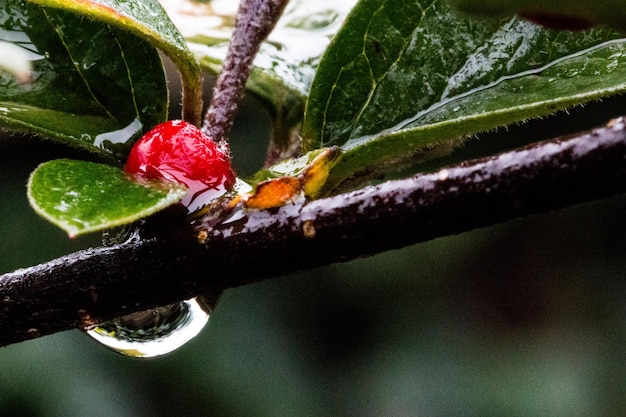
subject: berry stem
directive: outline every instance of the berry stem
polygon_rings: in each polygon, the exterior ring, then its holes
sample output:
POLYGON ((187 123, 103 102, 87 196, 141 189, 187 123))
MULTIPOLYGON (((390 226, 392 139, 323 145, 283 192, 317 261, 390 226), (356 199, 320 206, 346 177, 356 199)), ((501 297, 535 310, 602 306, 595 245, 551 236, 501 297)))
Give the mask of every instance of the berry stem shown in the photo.
POLYGON ((234 121, 234 116, 251 70, 253 61, 262 43, 273 29, 289 0, 241 0, 237 14, 235 29, 230 41, 229 48, 216 84, 213 91, 213 95, 203 123, 202 132, 217 142, 226 142, 234 121))
POLYGON ((202 92, 202 85, 203 79, 200 77, 192 80, 188 80, 183 79, 182 104, 182 119, 198 127, 199 127, 202 119, 202 105, 203 101, 202 92))

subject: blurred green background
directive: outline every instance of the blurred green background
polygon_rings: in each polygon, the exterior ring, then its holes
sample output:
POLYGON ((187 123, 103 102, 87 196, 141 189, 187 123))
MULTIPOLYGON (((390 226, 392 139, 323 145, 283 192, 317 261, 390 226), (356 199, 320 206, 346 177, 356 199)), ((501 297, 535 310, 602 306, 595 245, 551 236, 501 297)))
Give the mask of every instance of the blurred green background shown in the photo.
MULTIPOLYGON (((421 244, 372 257, 282 277, 226 291, 203 333, 179 351, 158 360, 136 360, 115 355, 76 330, 0 348, 0 416, 513 416, 613 416, 626 414, 626 318, 625 195, 605 200, 421 244)), ((72 240, 36 216, 26 203, 25 182, 36 163, 72 153, 30 138, 7 134, 0 139, 0 273, 38 263, 81 248, 100 244, 98 235, 72 240)), ((473 139, 447 160, 452 161, 516 145, 553 134, 601 124, 613 115, 626 114, 626 99, 613 99, 562 115, 473 139)), ((232 145, 239 172, 250 173, 261 163, 269 121, 256 102, 248 101, 240 113, 232 145)))

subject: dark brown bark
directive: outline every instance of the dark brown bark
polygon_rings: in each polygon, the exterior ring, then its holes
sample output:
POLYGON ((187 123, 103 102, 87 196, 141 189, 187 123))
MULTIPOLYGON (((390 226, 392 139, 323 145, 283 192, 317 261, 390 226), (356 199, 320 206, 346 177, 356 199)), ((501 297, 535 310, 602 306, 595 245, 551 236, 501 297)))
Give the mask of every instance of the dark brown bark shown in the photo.
POLYGON ((529 215, 619 194, 626 191, 626 126, 622 118, 605 127, 567 138, 559 138, 495 156, 466 162, 430 173, 320 200, 296 202, 275 210, 222 213, 222 218, 202 219, 190 225, 179 213, 169 212, 145 224, 126 243, 78 252, 47 263, 0 276, 0 346, 63 330, 90 325, 98 321, 207 293, 216 293, 224 289, 292 272, 356 258, 529 215))

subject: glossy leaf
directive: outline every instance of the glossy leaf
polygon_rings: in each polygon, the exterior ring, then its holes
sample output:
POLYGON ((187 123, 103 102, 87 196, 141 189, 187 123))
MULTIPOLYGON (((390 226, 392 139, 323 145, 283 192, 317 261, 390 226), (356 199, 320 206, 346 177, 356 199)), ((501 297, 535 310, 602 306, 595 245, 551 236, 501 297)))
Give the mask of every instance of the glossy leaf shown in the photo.
POLYGON ((180 201, 187 191, 185 187, 177 183, 152 181, 139 184, 118 168, 109 165, 66 159, 60 159, 43 163, 31 175, 28 185, 28 197, 31 205, 38 214, 65 230, 70 237, 130 223, 154 213, 180 201))
POLYGON ((183 88, 183 118, 192 123, 199 124, 201 118, 202 104, 202 74, 197 61, 182 36, 165 11, 158 0, 84 0, 78 1, 56 0, 28 0, 43 6, 59 8, 80 16, 86 16, 95 21, 102 22, 126 32, 131 33, 147 41, 150 45, 163 51, 172 61, 181 73, 183 88))
POLYGON ((626 90, 626 46, 617 33, 597 30, 577 33, 549 31, 519 19, 477 21, 459 16, 439 1, 363 0, 355 8, 323 57, 311 90, 303 128, 306 149, 340 144, 347 151, 333 173, 335 183, 362 171, 386 171, 426 148, 457 140, 462 137, 530 118, 553 113, 560 109, 626 90))
POLYGON ((0 7, 0 38, 20 47, 29 59, 32 67, 32 76, 30 82, 20 82, 13 73, 0 71, 0 124, 13 130, 26 131, 102 154, 122 159, 144 127, 148 128, 165 119, 167 114, 167 91, 161 62, 156 50, 136 36, 60 10, 42 8, 36 5, 15 0, 6 0, 0 7))

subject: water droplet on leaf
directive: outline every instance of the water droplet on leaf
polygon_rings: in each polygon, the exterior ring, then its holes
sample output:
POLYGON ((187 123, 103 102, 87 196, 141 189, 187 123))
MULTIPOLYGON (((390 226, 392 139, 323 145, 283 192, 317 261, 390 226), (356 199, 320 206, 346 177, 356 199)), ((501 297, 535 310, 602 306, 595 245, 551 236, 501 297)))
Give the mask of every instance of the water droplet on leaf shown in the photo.
POLYGON ((166 306, 130 314, 101 324, 87 331, 88 335, 108 348, 123 355, 141 358, 152 358, 168 354, 179 348, 198 335, 207 323, 213 305, 206 302, 204 298, 199 297, 166 306))

